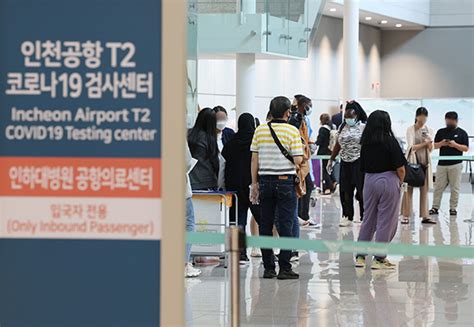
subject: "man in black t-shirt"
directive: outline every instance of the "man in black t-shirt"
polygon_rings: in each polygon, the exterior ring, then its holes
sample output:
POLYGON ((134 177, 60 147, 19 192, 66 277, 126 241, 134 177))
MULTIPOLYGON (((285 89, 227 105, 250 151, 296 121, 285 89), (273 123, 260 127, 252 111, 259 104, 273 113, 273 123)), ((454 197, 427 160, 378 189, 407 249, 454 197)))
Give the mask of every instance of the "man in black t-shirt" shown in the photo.
MULTIPOLYGON (((463 167, 462 160, 440 160, 437 167, 433 204, 430 214, 434 215, 438 214, 443 192, 449 184, 451 189, 450 208, 450 215, 457 215, 457 209, 461 184, 462 168, 463 167)), ((449 112, 445 114, 446 128, 439 129, 435 137, 435 149, 440 149, 440 156, 461 156, 469 150, 469 141, 467 133, 462 129, 458 127, 458 114, 455 112, 449 112)))

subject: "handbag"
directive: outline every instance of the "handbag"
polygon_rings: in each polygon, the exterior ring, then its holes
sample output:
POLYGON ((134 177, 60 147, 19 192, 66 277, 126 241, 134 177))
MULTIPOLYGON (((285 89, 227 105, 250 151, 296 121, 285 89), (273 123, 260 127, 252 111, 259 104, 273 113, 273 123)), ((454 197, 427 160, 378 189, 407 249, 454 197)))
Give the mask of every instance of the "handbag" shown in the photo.
MULTIPOLYGON (((295 189, 297 197, 299 198, 303 197, 306 193, 306 187, 305 178, 302 178, 301 174, 301 170, 297 167, 296 166, 297 174, 295 178, 295 189)), ((268 123, 269 128, 273 139, 276 144, 280 150, 287 160, 294 164, 294 160, 293 158, 285 147, 283 146, 271 125, 271 123, 268 123)), ((302 139, 303 143, 305 142, 302 139)))
MULTIPOLYGON (((424 166, 418 163, 408 163, 405 168, 406 173, 405 176, 404 182, 406 182, 409 186, 414 187, 421 187, 425 185, 426 169, 427 167, 424 166)), ((408 156, 409 158, 412 151, 410 150, 408 156)))
POLYGON ((405 182, 410 186, 413 187, 421 187, 425 185, 425 181, 426 169, 425 167, 419 164, 415 164, 409 163, 405 166, 406 173, 404 181, 405 182))

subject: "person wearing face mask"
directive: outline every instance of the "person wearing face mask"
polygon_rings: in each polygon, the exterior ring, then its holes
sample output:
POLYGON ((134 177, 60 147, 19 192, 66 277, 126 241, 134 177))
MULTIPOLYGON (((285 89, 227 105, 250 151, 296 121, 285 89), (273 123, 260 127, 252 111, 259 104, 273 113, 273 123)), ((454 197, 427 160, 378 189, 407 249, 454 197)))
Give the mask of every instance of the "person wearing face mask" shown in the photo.
POLYGON ((303 161, 303 163, 299 169, 303 171, 303 175, 305 179, 306 192, 304 196, 299 199, 298 204, 298 216, 305 221, 309 221, 310 218, 309 213, 309 209, 311 197, 311 193, 314 188, 313 180, 310 173, 311 169, 310 137, 310 132, 308 126, 309 115, 312 113, 312 100, 304 96, 300 96, 297 102, 297 112, 301 118, 301 124, 293 123, 291 117, 289 123, 299 129, 301 138, 302 138, 305 149, 305 155, 303 161))
MULTIPOLYGON (((420 210, 419 214, 422 219, 422 223, 427 224, 436 224, 436 222, 429 218, 428 190, 433 186, 433 178, 431 166, 431 152, 433 148, 434 131, 426 125, 428 114, 427 108, 421 107, 416 110, 416 115, 415 124, 407 129, 406 135, 407 145, 408 146, 407 155, 408 162, 414 164, 419 164, 426 168, 425 180, 425 184, 419 188, 420 192, 420 210)), ((402 224, 409 224, 409 218, 413 212, 413 187, 409 186, 407 190, 404 194, 402 202, 402 224)))
MULTIPOLYGON (((437 215, 439 212, 443 192, 449 184, 451 189, 450 206, 450 215, 453 216, 457 215, 457 209, 461 184, 462 170, 463 165, 461 160, 440 160, 437 167, 432 209, 430 211, 430 215, 437 215)), ((469 141, 468 134, 462 129, 458 127, 458 114, 455 112, 447 112, 445 116, 446 127, 437 131, 434 145, 435 149, 440 149, 440 156, 461 156, 469 150, 469 141)))
MULTIPOLYGON (((318 226, 310 220, 309 210, 310 210, 311 193, 314 188, 313 177, 312 179, 311 170, 312 167, 311 162, 310 137, 310 130, 308 126, 309 116, 312 111, 312 103, 310 99, 302 95, 295 95, 296 105, 296 110, 293 106, 288 123, 294 126, 299 130, 302 141, 303 141, 304 151, 303 161, 299 168, 298 175, 302 181, 304 178, 304 183, 305 194, 298 200, 297 213, 298 218, 293 226, 294 237, 299 238, 300 236, 300 219, 302 226, 308 226, 309 225, 318 226)), ((292 261, 299 261, 299 253, 295 250, 291 256, 292 261)))
POLYGON ((354 191, 357 191, 355 196, 359 203, 361 221, 363 218, 364 209, 363 202, 363 187, 364 175, 360 167, 361 139, 367 119, 367 115, 359 103, 355 101, 349 101, 346 105, 344 113, 344 121, 339 130, 336 144, 332 152, 331 157, 327 165, 328 171, 332 171, 336 157, 340 154, 341 159, 340 170, 340 198, 343 211, 343 216, 339 225, 341 227, 348 227, 352 225, 354 214, 354 191))
MULTIPOLYGON (((298 129, 288 124, 291 104, 290 100, 282 96, 273 99, 270 104, 272 119, 270 123, 258 127, 255 132, 251 146, 252 156, 251 167, 252 185, 250 197, 251 203, 255 204, 260 203, 261 211, 261 217, 259 226, 260 236, 272 236, 273 227, 276 219, 278 219, 279 234, 283 237, 294 237, 293 230, 293 225, 297 219, 296 214, 297 199, 295 186, 296 178, 296 170, 303 160, 304 149, 298 129)), ((261 251, 263 256, 264 270, 263 278, 298 279, 299 275, 293 271, 290 261, 291 251, 281 249, 279 257, 279 264, 280 270, 278 276, 275 270, 275 258, 272 249, 262 248, 261 251)))
POLYGON ((229 141, 230 141, 235 134, 234 130, 228 127, 227 128, 228 119, 228 115, 227 110, 223 107, 219 105, 219 106, 214 107, 213 109, 216 114, 216 118, 217 122, 216 124, 218 136, 218 143, 220 142, 222 143, 222 147, 219 145, 221 151, 224 145, 229 141))
POLYGON ((213 109, 216 114, 216 120, 217 142, 219 155, 218 156, 219 160, 218 189, 225 189, 225 160, 222 155, 222 151, 225 145, 231 140, 235 133, 232 129, 226 127, 228 120, 228 116, 227 112, 225 108, 221 106, 217 106, 213 108, 213 109))

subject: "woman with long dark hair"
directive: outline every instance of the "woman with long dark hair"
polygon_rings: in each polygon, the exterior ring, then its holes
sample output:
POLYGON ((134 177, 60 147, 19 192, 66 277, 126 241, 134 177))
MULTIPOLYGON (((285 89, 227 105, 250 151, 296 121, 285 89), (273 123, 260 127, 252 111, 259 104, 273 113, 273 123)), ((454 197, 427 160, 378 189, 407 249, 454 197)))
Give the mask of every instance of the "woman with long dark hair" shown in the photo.
MULTIPOLYGON (((405 177, 405 167, 407 162, 391 128, 391 122, 389 114, 385 111, 377 110, 372 113, 368 119, 361 141, 360 168, 365 173, 364 190, 364 216, 358 240, 369 242, 375 237, 375 242, 391 242, 397 230, 401 187, 405 177)), ((371 269, 394 269, 395 265, 389 262, 385 256, 378 255, 373 258, 371 269)), ((365 268, 365 254, 357 254, 356 259, 356 267, 365 268)))
POLYGON ((217 143, 216 126, 216 113, 210 108, 204 108, 199 113, 194 126, 188 133, 188 142, 192 157, 198 160, 196 165, 190 174, 191 185, 193 190, 200 190, 217 189, 218 183, 219 164, 217 143))
POLYGON ((365 123, 367 120, 367 116, 360 104, 355 101, 349 101, 346 105, 344 113, 344 121, 339 130, 337 141, 327 166, 330 172, 333 167, 333 162, 339 153, 341 158, 340 173, 340 196, 343 212, 343 216, 339 226, 344 227, 351 226, 354 218, 354 191, 357 191, 355 196, 359 203, 361 221, 364 215, 363 194, 363 188, 364 176, 360 168, 361 137, 365 127, 365 123))
MULTIPOLYGON (((419 188, 420 192, 419 216, 424 224, 436 224, 436 222, 429 217, 429 212, 428 195, 429 189, 433 187, 433 177, 431 163, 431 152, 433 148, 434 131, 426 125, 428 117, 428 110, 424 107, 419 107, 416 112, 415 124, 411 126, 407 129, 406 136, 408 149, 406 155, 408 162, 415 164, 419 164, 426 168, 425 181, 424 185, 419 188)), ((414 187, 408 186, 407 192, 404 193, 402 204, 402 224, 409 224, 409 219, 413 213, 413 197, 414 187)))

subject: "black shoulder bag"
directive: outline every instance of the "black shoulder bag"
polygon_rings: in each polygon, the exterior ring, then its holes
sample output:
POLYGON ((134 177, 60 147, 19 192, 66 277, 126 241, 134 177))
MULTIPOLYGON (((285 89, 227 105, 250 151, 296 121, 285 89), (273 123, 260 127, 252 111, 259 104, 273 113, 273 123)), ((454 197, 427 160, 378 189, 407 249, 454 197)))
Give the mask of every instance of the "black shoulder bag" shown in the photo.
MULTIPOLYGON (((408 163, 405 168, 406 172, 404 182, 406 182, 409 186, 414 187, 423 187, 425 183, 425 178, 427 167, 424 166, 417 163, 408 163)), ((410 148, 408 157, 410 156, 411 148, 410 148)))
POLYGON ((287 160, 294 164, 294 160, 293 158, 285 147, 283 146, 271 125, 271 122, 269 122, 268 125, 271 134, 274 141, 283 155, 284 155, 287 160))

